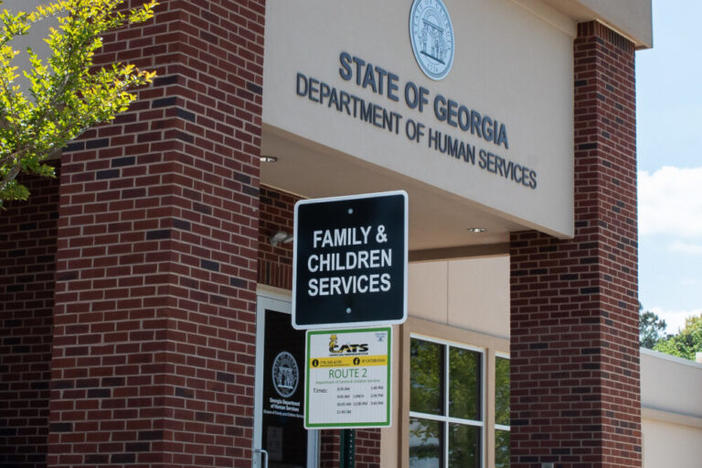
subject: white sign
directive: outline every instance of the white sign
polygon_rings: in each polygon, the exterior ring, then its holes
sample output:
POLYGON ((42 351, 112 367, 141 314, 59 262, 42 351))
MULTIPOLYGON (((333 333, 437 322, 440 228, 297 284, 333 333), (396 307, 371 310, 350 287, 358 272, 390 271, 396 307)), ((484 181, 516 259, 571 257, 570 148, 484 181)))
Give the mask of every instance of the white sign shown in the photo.
POLYGON ((310 429, 381 427, 389 427, 391 423, 391 352, 392 327, 380 327, 376 328, 307 331, 306 342, 305 428, 310 429))

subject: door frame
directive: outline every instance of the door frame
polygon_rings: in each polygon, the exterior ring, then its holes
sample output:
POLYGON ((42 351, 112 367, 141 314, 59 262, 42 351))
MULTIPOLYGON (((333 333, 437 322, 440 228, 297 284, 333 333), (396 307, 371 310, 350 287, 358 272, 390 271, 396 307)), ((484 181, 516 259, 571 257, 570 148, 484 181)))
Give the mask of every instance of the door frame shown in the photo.
MULTIPOLYGON (((254 399, 254 423, 252 468, 264 468, 260 451, 262 447, 263 392, 264 364, 265 310, 272 310, 282 313, 291 314, 291 297, 290 292, 285 290, 273 291, 267 288, 263 289, 259 287, 257 291, 256 328, 255 388, 254 399)), ((319 430, 308 430, 307 447, 307 468, 317 468, 319 464, 319 430)), ((300 374, 304 372, 304 362, 300 374)))

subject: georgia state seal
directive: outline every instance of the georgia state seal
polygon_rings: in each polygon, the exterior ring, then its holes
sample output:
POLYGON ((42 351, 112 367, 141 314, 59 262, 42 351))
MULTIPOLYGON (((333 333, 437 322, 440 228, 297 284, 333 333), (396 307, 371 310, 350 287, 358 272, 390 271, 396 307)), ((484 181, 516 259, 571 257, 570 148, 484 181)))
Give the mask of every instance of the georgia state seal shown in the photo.
POLYGON ((298 365, 294 357, 289 352, 283 351, 278 354, 273 361, 272 370, 272 378, 274 387, 276 391, 281 397, 286 398, 290 397, 295 391, 298 385, 299 377, 298 365))
POLYGON ((448 74, 453 64, 454 52, 454 35, 451 20, 447 10, 442 0, 414 0, 410 11, 409 30, 412 48, 416 61, 423 72, 430 78, 434 80, 441 80, 448 74))

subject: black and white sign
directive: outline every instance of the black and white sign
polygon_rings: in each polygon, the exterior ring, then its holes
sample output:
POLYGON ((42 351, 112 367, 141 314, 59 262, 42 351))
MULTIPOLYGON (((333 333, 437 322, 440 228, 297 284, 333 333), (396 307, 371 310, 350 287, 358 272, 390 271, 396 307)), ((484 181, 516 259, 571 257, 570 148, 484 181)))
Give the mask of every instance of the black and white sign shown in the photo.
POLYGON ((305 329, 403 323, 406 317, 407 247, 407 194, 403 190, 332 198, 303 200, 295 205, 295 231, 294 242, 292 324, 296 329, 305 329))

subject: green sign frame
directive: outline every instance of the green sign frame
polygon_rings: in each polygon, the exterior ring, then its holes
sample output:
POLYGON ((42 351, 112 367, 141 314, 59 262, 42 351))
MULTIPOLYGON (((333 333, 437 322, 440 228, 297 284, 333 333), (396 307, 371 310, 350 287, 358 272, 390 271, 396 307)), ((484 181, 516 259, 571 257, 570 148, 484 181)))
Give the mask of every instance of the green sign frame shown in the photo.
POLYGON ((390 427, 392 423, 392 340, 393 330, 390 326, 351 329, 347 328, 331 330, 307 330, 306 335, 305 368, 304 423, 305 429, 341 429, 383 427, 390 427), (322 369, 329 369, 328 376, 335 374, 341 376, 336 380, 323 380, 313 379, 312 371, 318 372, 322 369), (360 417, 365 413, 380 414, 377 407, 385 405, 382 418, 360 417), (328 345, 320 352, 320 340, 328 345), (341 343, 333 346, 332 336, 336 337, 336 342, 341 343), (313 368, 313 360, 317 361, 318 368, 313 368), (385 356, 385 364, 378 364, 385 356), (371 363, 364 367, 363 362, 371 363), (378 396, 382 390, 382 399, 378 396), (378 341, 372 344, 373 338, 378 341), (314 407, 315 415, 311 414, 314 407))

